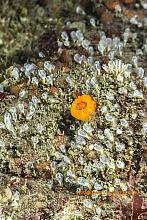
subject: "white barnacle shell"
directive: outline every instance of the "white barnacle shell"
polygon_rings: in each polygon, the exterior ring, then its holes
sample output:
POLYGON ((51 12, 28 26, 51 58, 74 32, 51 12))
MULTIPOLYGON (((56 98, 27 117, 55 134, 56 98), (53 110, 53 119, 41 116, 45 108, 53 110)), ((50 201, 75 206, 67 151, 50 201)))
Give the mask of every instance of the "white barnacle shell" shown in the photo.
POLYGON ((98 48, 99 52, 103 55, 104 52, 107 47, 107 39, 105 35, 100 36, 100 38, 101 38, 98 44, 98 48))
POLYGON ((144 82, 143 80, 144 87, 147 87, 147 77, 144 77, 144 82))
POLYGON ((91 80, 86 80, 86 86, 89 87, 93 87, 93 83, 92 85, 91 80))
POLYGON ((143 68, 141 67, 140 67, 136 69, 137 75, 139 78, 143 78, 144 76, 144 72, 145 72, 143 68))
POLYGON ((86 131, 85 131, 81 129, 78 130, 78 135, 83 137, 89 139, 89 137, 86 131))
POLYGON ((79 54, 75 54, 74 56, 74 60, 78 63, 81 64, 82 62, 82 58, 79 54))
POLYGON ((121 87, 119 88, 118 89, 118 93, 121 94, 127 94, 127 89, 125 87, 121 87))
POLYGON ((107 139, 112 142, 114 141, 114 138, 113 134, 109 128, 107 128, 104 130, 104 134, 107 139))
POLYGON ((65 163, 70 163, 70 158, 67 156, 63 156, 63 159, 65 163))
POLYGON ((102 114, 109 112, 108 111, 108 110, 107 106, 102 106, 101 110, 102 114))
POLYGON ((69 36, 68 38, 68 35, 66 31, 63 31, 61 34, 62 41, 63 40, 65 41, 68 40, 69 36))
POLYGON ((34 63, 28 64, 30 63, 25 63, 24 65, 25 71, 30 72, 34 71, 36 69, 36 65, 34 63))
POLYGON ((70 170, 69 169, 66 173, 67 176, 71 178, 75 178, 76 177, 74 173, 74 171, 70 170))
POLYGON ((27 93, 25 89, 22 89, 19 93, 19 97, 22 98, 24 98, 25 97, 27 93))
POLYGON ((54 78, 52 73, 51 75, 47 76, 46 79, 47 85, 53 85, 54 78))
POLYGON ((132 71, 132 64, 128 64, 127 68, 124 72, 124 76, 125 78, 129 78, 132 71))
POLYGON ((55 66, 48 61, 45 61, 44 64, 44 68, 50 72, 55 69, 55 66))
POLYGON ((143 98, 143 93, 136 89, 135 91, 134 89, 133 96, 133 97, 138 98, 143 98))
POLYGON ((120 122, 121 126, 126 127, 130 126, 129 125, 128 121, 127 120, 123 118, 123 119, 120 120, 120 122))
POLYGON ((98 217, 101 215, 102 210, 98 205, 96 208, 96 212, 98 216, 97 220, 101 218, 98 217))
POLYGON ((35 71, 33 70, 36 70, 36 65, 33 63, 29 64, 25 63, 24 66, 25 72, 25 76, 29 79, 30 79, 31 73, 35 71))
POLYGON ((117 77, 117 81, 122 82, 123 82, 124 79, 122 75, 120 74, 118 74, 117 77))
POLYGON ((132 62, 135 67, 137 68, 138 66, 138 57, 137 56, 133 56, 132 58, 132 62))
POLYGON ((40 58, 44 58, 45 56, 43 52, 39 52, 38 55, 40 58))
POLYGON ((89 46, 88 49, 89 54, 93 55, 94 51, 94 50, 93 46, 89 46))
POLYGON ((71 76, 67 76, 66 78, 66 82, 67 82, 71 85, 72 85, 74 81, 73 80, 71 76))
POLYGON ((38 81, 37 77, 32 77, 32 82, 34 85, 38 86, 38 81))
POLYGON ((17 82, 19 78, 19 69, 16 67, 14 67, 12 71, 12 76, 17 82))
POLYGON ((107 164, 111 162, 110 161, 108 157, 106 155, 102 154, 100 157, 100 163, 104 165, 109 165, 107 164))
POLYGON ((83 202, 83 204, 86 208, 91 209, 92 209, 93 206, 93 202, 91 200, 87 199, 86 198, 83 202))
POLYGON ((94 65, 94 69, 99 72, 100 72, 101 68, 100 62, 98 61, 99 60, 95 61, 94 65))
POLYGON ((91 83, 94 87, 98 87, 98 81, 96 77, 95 76, 91 78, 91 83))
POLYGON ((136 84, 132 81, 129 83, 129 87, 133 90, 135 90, 137 88, 136 84))
POLYGON ((44 83, 46 79, 46 74, 45 70, 38 70, 38 74, 42 80, 44 83))
POLYGON ((20 127, 20 134, 27 131, 29 128, 30 127, 26 124, 22 124, 20 127))
POLYGON ((107 121, 111 121, 111 123, 114 119, 114 118, 111 114, 107 113, 105 116, 105 118, 107 121))
POLYGON ((0 87, 0 92, 4 92, 4 86, 1 82, 0 87))
MULTIPOLYGON (((32 101, 31 101, 35 108, 36 108, 37 104, 41 102, 40 101, 36 96, 33 96, 32 99, 32 101)), ((30 102, 30 104, 31 104, 31 103, 30 102)))
POLYGON ((126 144, 117 142, 116 141, 115 146, 117 152, 121 152, 121 151, 125 150, 125 145, 126 144))
POLYGON ((49 93, 45 92, 43 93, 42 93, 41 97, 43 98, 41 99, 47 100, 48 96, 48 94, 49 93))
POLYGON ((113 47, 114 49, 118 49, 120 42, 120 38, 118 37, 114 37, 112 41, 113 47))
POLYGON ((4 141, 0 139, 0 147, 5 147, 5 142, 4 141))
POLYGON ((89 45, 90 45, 90 41, 86 39, 85 38, 82 42, 82 47, 86 49, 88 49, 89 45))
POLYGON ((17 112, 16 114, 17 111, 15 107, 11 107, 9 110, 10 114, 11 112, 12 118, 16 123, 17 119, 17 112))
POLYGON ((127 191, 128 189, 128 187, 125 183, 121 182, 120 185, 121 190, 123 191, 127 191))
POLYGON ((96 25, 96 20, 94 18, 90 18, 90 23, 94 28, 96 25))
POLYGON ((17 106, 18 110, 20 113, 24 113, 25 110, 24 105, 23 103, 18 103, 17 106))
POLYGON ((118 128, 116 130, 116 134, 122 134, 122 129, 118 128))
POLYGON ((115 55, 115 51, 110 51, 108 54, 109 59, 112 60, 113 60, 115 55))
POLYGON ((110 92, 107 92, 106 97, 108 100, 114 100, 114 94, 110 92))
POLYGON ((88 188, 89 184, 89 181, 84 177, 78 177, 77 182, 79 185, 83 186, 87 186, 88 188))
POLYGON ((147 10, 147 2, 145 1, 141 1, 140 4, 141 4, 143 8, 147 10))
POLYGON ((29 120, 33 117, 33 113, 34 114, 36 109, 35 108, 34 103, 30 102, 29 103, 29 110, 26 115, 26 119, 29 120))
POLYGON ((80 55, 81 54, 76 54, 74 55, 74 59, 77 63, 81 64, 82 63, 82 59, 80 55))
POLYGON ((84 138, 84 137, 77 135, 76 138, 76 144, 81 145, 85 145, 86 143, 85 139, 84 138))
POLYGON ((116 166, 121 169, 123 169, 125 167, 125 163, 122 161, 121 160, 117 160, 116 162, 116 166))
POLYGON ((111 161, 107 164, 108 168, 115 170, 115 163, 112 161, 111 161))
POLYGON ((126 28, 124 33, 123 36, 124 40, 124 44, 126 44, 128 40, 130 33, 130 29, 128 28, 126 28))
POLYGON ((103 150, 103 146, 101 144, 95 143, 94 145, 93 143, 93 148, 98 152, 99 152, 103 150))
POLYGON ((84 123, 83 128, 83 130, 87 132, 88 134, 92 134, 93 130, 94 130, 91 126, 90 124, 86 123, 84 123))
POLYGON ((89 65, 93 65, 93 61, 94 61, 92 56, 90 56, 87 58, 87 62, 89 65))
POLYGON ((62 182, 63 178, 63 174, 61 173, 57 173, 56 175, 56 179, 59 183, 60 185, 62 182))
POLYGON ((8 130, 12 132, 14 135, 15 133, 15 132, 12 122, 12 116, 11 115, 7 110, 4 114, 4 122, 7 129, 8 130))
MULTIPOLYGON (((78 35, 77 32, 79 31, 74 32, 76 31, 72 31, 70 34, 71 39, 72 37, 73 42, 76 42, 77 38, 81 38, 81 35, 80 37, 76 36, 78 35)), ((81 32, 80 31, 80 33, 81 33, 81 32)), ((83 39, 83 38, 82 37, 82 39, 83 39)))
POLYGON ((145 121, 142 125, 141 133, 144 135, 147 133, 147 121, 145 121))
POLYGON ((32 139, 31 140, 34 147, 37 147, 35 146, 39 143, 39 139, 38 136, 34 136, 30 138, 32 139))
POLYGON ((64 41, 64 46, 69 47, 70 47, 70 42, 67 40, 64 41))
POLYGON ((103 188, 103 187, 100 183, 96 182, 95 181, 94 188, 96 190, 102 190, 103 188))
POLYGON ((79 6, 77 6, 76 9, 76 13, 78 14, 85 15, 86 14, 84 10, 79 6))
POLYGON ((77 30, 74 34, 74 30, 73 33, 71 33, 72 38, 75 39, 75 36, 78 40, 82 41, 84 38, 83 33, 79 30, 77 30))

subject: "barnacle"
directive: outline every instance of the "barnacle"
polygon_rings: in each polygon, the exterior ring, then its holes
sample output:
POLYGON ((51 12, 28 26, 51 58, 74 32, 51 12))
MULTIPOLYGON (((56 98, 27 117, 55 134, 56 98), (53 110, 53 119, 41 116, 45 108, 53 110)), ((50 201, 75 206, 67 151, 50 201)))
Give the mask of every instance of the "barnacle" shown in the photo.
POLYGON ((75 99, 71 106, 71 115, 75 118, 79 120, 86 121, 90 120, 92 115, 95 113, 96 109, 96 103, 90 95, 83 95, 81 96, 77 96, 79 97, 75 99))

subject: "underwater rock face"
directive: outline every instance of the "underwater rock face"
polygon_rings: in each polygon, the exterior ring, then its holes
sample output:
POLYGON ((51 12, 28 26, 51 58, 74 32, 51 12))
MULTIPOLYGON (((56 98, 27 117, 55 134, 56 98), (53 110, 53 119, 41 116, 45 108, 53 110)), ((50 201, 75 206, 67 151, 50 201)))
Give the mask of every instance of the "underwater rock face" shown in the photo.
POLYGON ((40 37, 39 42, 39 48, 41 51, 45 51, 50 53, 51 54, 55 53, 56 51, 57 53, 58 48, 57 37, 57 33, 55 31, 51 30, 50 30, 46 33, 45 33, 40 37))
MULTIPOLYGON (((55 2, 39 3, 33 8, 22 11, 23 17, 28 16, 28 10, 32 13, 36 10, 40 14, 34 24, 42 25, 42 31, 37 35, 38 41, 38 48, 34 47, 37 52, 36 57, 29 57, 26 63, 13 63, 0 74, 0 171, 1 191, 0 200, 2 211, 0 209, 0 219, 70 219, 74 218, 92 220, 101 219, 138 218, 146 215, 145 184, 146 162, 146 135, 147 131, 146 110, 146 89, 147 85, 146 64, 145 60, 146 56, 147 42, 144 36, 146 21, 144 17, 144 2, 134 3, 127 1, 84 1, 83 3, 74 5, 70 2, 59 5, 55 2), (71 17, 61 16, 62 9, 71 11, 71 17), (127 10, 133 10, 133 15, 124 17, 127 10), (99 8, 101 12, 98 18, 96 14, 99 8), (45 18, 48 25, 42 23, 45 18), (142 10, 142 15, 137 13, 142 10), (74 102, 75 108, 71 109, 74 102), (87 5, 91 5, 90 11, 87 5)), ((26 19, 21 17, 20 22, 26 19)))

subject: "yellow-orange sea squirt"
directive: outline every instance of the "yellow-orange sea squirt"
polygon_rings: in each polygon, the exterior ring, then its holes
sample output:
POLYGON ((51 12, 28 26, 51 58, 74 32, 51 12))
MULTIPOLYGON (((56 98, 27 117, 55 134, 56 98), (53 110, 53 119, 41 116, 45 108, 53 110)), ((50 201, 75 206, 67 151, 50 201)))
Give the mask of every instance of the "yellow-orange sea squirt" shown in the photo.
POLYGON ((78 96, 73 102, 71 106, 71 110, 70 111, 72 116, 77 119, 79 120, 86 121, 90 120, 92 116, 96 111, 96 103, 90 95, 80 95, 82 96, 78 96))

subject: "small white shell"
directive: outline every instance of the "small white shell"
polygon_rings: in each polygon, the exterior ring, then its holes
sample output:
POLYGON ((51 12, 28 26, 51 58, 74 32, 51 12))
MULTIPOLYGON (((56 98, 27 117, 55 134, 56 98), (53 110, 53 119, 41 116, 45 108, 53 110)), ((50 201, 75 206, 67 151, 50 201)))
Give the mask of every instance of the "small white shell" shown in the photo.
POLYGON ((12 71, 12 76, 17 82, 19 79, 19 69, 16 67, 14 67, 12 71))
POLYGON ((48 61, 44 62, 44 68, 48 70, 50 72, 55 69, 55 66, 48 61))
POLYGON ((114 137, 113 134, 109 128, 107 128, 104 130, 104 134, 109 141, 113 142, 114 141, 114 137))
POLYGON ((92 134, 93 129, 94 130, 88 123, 84 123, 83 128, 83 130, 87 132, 88 134, 92 134))
POLYGON ((79 54, 75 54, 74 56, 74 60, 78 63, 81 64, 82 62, 82 58, 79 54))
POLYGON ((53 81, 54 79, 53 75, 50 75, 46 77, 46 81, 48 85, 53 85, 53 81))
POLYGON ((14 134, 15 133, 14 128, 12 124, 12 117, 10 113, 6 111, 4 114, 4 122, 7 129, 8 130, 12 132, 14 134))
POLYGON ((46 74, 45 70, 38 70, 38 74, 43 81, 43 83, 46 79, 46 74))
POLYGON ((123 169, 125 167, 125 163, 123 161, 117 160, 116 162, 116 166, 121 169, 123 169))
POLYGON ((0 84, 0 92, 4 92, 4 85, 2 84, 0 84))
POLYGON ((0 147, 5 147, 5 142, 4 141, 0 139, 0 147))
POLYGON ((10 114, 11 113, 13 121, 16 122, 17 121, 17 117, 16 108, 15 107, 11 107, 9 110, 10 114))
POLYGON ((25 108, 24 110, 24 104, 20 103, 18 103, 17 107, 19 112, 22 113, 24 113, 25 108))
POLYGON ((20 133, 26 132, 29 128, 30 127, 26 124, 22 124, 20 127, 20 133))
POLYGON ((38 81, 37 77, 32 77, 32 82, 34 85, 38 86, 38 81))

